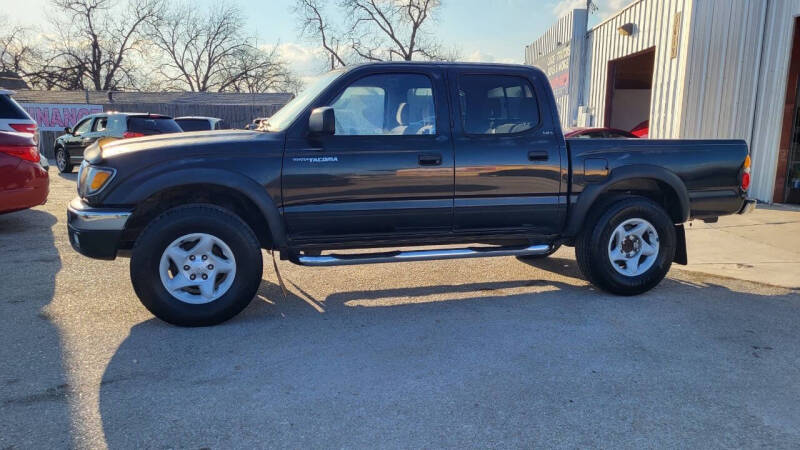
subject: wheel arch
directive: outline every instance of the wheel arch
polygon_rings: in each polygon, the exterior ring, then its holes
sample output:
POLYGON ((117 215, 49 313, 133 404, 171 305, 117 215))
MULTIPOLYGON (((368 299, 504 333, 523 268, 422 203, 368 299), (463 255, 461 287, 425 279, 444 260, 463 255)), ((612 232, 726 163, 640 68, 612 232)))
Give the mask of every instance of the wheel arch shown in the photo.
POLYGON ((263 248, 278 249, 287 248, 285 231, 277 208, 263 186, 244 176, 223 170, 193 168, 185 170, 173 171, 150 178, 129 190, 125 195, 118 195, 127 183, 120 185, 104 202, 137 205, 127 225, 123 240, 132 243, 147 223, 160 213, 176 206, 191 203, 206 203, 223 207, 239 215, 255 232, 263 248))
POLYGON ((689 195, 684 183, 677 175, 670 171, 661 167, 645 165, 632 165, 614 169, 606 180, 601 183, 588 185, 580 194, 576 203, 572 206, 570 216, 565 233, 566 236, 576 236, 581 230, 583 225, 592 212, 602 208, 610 199, 620 195, 638 195, 649 198, 664 207, 676 225, 688 221, 690 210, 689 195))

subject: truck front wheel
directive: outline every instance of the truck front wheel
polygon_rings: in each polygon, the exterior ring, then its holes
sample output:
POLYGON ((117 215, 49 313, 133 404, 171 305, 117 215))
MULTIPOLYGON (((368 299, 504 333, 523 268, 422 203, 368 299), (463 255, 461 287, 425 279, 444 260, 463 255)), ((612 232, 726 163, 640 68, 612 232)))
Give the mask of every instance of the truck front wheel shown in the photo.
POLYGON ((646 197, 624 197, 609 204, 596 214, 590 216, 584 229, 576 241, 576 257, 580 270, 591 283, 604 290, 619 295, 635 295, 646 292, 656 286, 666 275, 674 258, 676 247, 676 238, 674 226, 670 217, 661 206, 646 197))
POLYGON ((136 240, 131 257, 130 271, 133 287, 144 306, 157 317, 172 324, 183 326, 204 326, 217 324, 229 319, 245 308, 256 294, 262 275, 262 256, 259 243, 253 231, 242 219, 225 209, 211 205, 198 204, 178 207, 164 212, 150 223, 136 240))

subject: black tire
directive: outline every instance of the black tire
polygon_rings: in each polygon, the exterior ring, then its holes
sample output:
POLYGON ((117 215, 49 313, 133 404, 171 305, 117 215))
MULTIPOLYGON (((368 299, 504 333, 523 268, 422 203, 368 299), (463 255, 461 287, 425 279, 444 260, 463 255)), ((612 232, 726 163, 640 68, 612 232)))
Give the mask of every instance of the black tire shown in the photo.
POLYGON ((54 156, 56 160, 56 165, 60 173, 73 173, 73 166, 70 160, 69 155, 63 147, 56 147, 54 152, 54 156))
POLYGON ((561 245, 556 245, 548 252, 543 254, 535 255, 517 256, 517 259, 521 261, 527 261, 540 259, 545 258, 550 256, 560 249, 561 245))
POLYGON ((135 292, 144 306, 161 320, 178 326, 208 326, 218 324, 231 318, 243 310, 256 294, 261 281, 263 265, 261 248, 254 232, 241 218, 227 210, 213 205, 195 204, 179 207, 166 211, 153 220, 143 231, 136 241, 132 251, 130 266, 130 275, 135 292), (233 283, 223 295, 209 303, 193 304, 181 301, 167 291, 161 280, 159 266, 163 251, 176 239, 191 233, 206 233, 223 241, 231 250, 236 262, 233 283))
POLYGON ((585 228, 578 237, 575 244, 576 258, 580 269, 589 282, 601 289, 617 295, 635 295, 643 293, 655 287, 666 275, 674 258, 676 247, 676 237, 674 225, 671 218, 661 206, 646 197, 622 197, 607 203, 588 218, 585 228), (611 235, 618 226, 629 219, 644 219, 652 225, 658 236, 658 252, 652 265, 644 272, 636 276, 623 275, 616 270, 609 254, 609 250, 611 235))

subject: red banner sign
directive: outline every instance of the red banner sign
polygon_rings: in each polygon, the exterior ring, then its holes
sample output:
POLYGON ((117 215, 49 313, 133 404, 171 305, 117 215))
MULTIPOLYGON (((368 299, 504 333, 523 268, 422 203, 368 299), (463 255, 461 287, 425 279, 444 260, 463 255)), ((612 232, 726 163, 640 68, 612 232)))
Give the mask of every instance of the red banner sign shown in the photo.
POLYGON ((104 108, 100 105, 82 104, 51 104, 29 103, 21 103, 21 105, 29 114, 37 124, 39 131, 61 131, 66 127, 73 127, 82 117, 92 114, 102 112, 104 108))

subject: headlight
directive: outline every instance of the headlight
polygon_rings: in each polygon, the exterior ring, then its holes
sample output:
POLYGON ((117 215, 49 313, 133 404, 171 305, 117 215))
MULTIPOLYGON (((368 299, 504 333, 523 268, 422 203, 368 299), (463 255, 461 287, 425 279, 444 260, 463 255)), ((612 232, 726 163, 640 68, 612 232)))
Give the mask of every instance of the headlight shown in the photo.
POLYGON ((78 187, 79 195, 82 196, 92 195, 101 191, 109 182, 114 176, 116 172, 114 169, 93 166, 88 164, 86 165, 82 165, 79 175, 79 183, 78 187))

